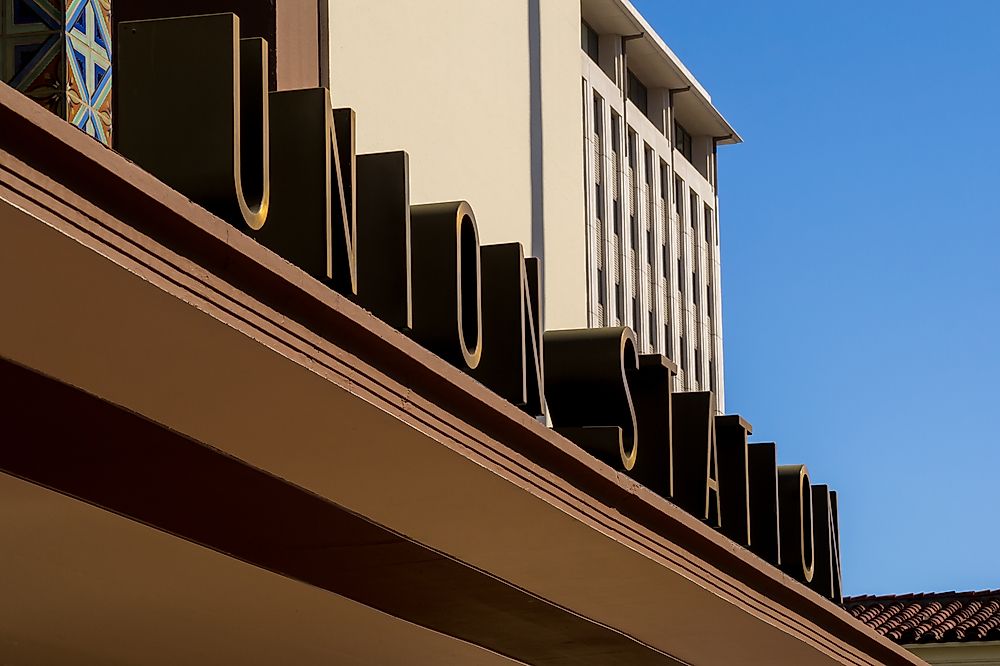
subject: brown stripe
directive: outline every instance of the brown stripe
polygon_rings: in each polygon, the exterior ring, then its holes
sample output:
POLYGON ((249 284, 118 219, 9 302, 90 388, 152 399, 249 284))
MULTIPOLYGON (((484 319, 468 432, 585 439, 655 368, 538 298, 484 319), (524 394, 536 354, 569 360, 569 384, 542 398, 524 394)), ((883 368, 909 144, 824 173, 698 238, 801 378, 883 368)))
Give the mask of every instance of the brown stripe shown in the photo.
POLYGON ((0 448, 0 466, 4 471, 286 576, 320 587, 413 623, 453 636, 530 664, 674 664, 681 663, 615 631, 578 616, 482 572, 410 540, 301 489, 84 392, 4 360, 0 362, 0 391, 4 396, 4 446, 0 448))

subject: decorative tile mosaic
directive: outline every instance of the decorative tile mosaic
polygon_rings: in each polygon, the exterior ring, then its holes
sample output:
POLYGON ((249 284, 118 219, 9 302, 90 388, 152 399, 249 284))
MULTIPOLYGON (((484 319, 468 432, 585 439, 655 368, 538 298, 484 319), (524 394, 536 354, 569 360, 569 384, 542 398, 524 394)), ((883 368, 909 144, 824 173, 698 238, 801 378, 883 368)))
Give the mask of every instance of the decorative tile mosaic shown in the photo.
POLYGON ((0 0, 0 78, 11 86, 37 101, 55 113, 64 116, 64 68, 62 40, 62 30, 64 11, 61 3, 44 0, 0 0))
POLYGON ((106 145, 111 145, 111 99, 112 77, 111 0, 70 0, 66 9, 67 115, 68 120, 106 145))
POLYGON ((111 91, 112 85, 111 0, 0 0, 0 79, 107 145, 111 145, 111 91))

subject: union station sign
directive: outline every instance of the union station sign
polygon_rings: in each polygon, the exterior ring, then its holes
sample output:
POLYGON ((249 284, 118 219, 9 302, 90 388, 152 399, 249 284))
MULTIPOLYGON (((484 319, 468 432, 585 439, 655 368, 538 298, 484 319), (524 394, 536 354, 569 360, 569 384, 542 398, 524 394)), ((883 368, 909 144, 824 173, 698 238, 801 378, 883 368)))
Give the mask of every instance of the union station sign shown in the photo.
POLYGON ((332 108, 330 92, 323 88, 268 92, 268 45, 262 38, 241 39, 239 19, 231 13, 123 22, 118 31, 116 149, 150 173, 471 376, 607 464, 629 476, 836 603, 841 597, 837 494, 824 485, 813 485, 805 465, 778 465, 774 444, 748 444, 751 426, 739 416, 717 416, 711 392, 673 393, 674 364, 662 355, 638 353, 633 332, 628 327, 543 331, 540 260, 525 256, 519 243, 480 246, 474 210, 464 201, 414 205, 410 200, 407 152, 356 155, 354 111, 332 108), (185 44, 166 58, 163 44, 185 44), (160 90, 189 90, 187 95, 162 95, 160 90))

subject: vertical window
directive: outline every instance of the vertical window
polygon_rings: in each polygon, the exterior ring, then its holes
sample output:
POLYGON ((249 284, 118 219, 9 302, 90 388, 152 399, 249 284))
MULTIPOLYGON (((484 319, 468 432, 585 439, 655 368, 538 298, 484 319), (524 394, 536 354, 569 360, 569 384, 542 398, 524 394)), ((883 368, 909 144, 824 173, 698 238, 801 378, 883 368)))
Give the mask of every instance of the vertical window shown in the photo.
POLYGON ((706 299, 707 313, 710 318, 714 316, 714 296, 711 282, 709 282, 706 287, 706 299))
POLYGON ((686 158, 688 162, 693 162, 693 144, 691 135, 686 130, 679 122, 674 121, 675 138, 674 147, 686 158))
POLYGON ((613 193, 613 223, 614 233, 620 237, 621 235, 622 216, 621 209, 621 196, 620 161, 619 157, 621 149, 621 125, 620 116, 616 113, 612 112, 611 132, 612 154, 612 159, 614 166, 612 173, 613 181, 611 185, 613 193))
POLYGON ((648 116, 648 91, 647 86, 643 84, 630 68, 627 72, 627 86, 628 98, 640 111, 644 115, 648 116))
POLYGON ((670 333, 670 328, 669 323, 665 323, 663 328, 664 338, 663 346, 664 350, 664 354, 669 358, 673 357, 672 344, 672 339, 670 333))
POLYGON ((695 350, 695 357, 694 361, 695 365, 695 378, 699 385, 702 381, 702 377, 701 350, 697 348, 695 350))
POLYGON ((605 194, 607 185, 605 151, 604 110, 604 100, 596 92, 593 96, 593 129, 592 144, 594 168, 593 179, 594 197, 593 202, 595 227, 594 240, 595 244, 594 261, 597 267, 597 298, 599 305, 599 325, 604 326, 608 320, 608 309, 606 273, 607 268, 606 217, 605 219, 606 205, 605 194))
MULTIPOLYGON (((595 193, 595 216, 599 223, 604 220, 604 193, 605 183, 604 147, 603 100, 600 96, 595 94, 593 102, 593 117, 595 149, 594 154, 594 161, 595 177, 594 181, 595 193)), ((603 252, 603 248, 598 250, 603 252)))
POLYGON ((599 95, 595 94, 594 99, 594 130, 597 135, 603 136, 603 100, 599 95))
POLYGON ((675 192, 674 201, 674 209, 678 216, 683 220, 683 211, 684 189, 684 181, 675 174, 674 181, 674 188, 675 192))
POLYGON ((699 196, 691 189, 690 196, 690 205, 689 207, 690 221, 692 229, 697 229, 697 220, 699 208, 699 196))
POLYGON ((694 305, 698 305, 699 301, 699 282, 698 277, 696 272, 692 272, 692 288, 691 292, 694 305))
POLYGON ((632 325, 638 335, 642 325, 642 319, 638 299, 638 293, 641 283, 639 275, 640 264, 642 257, 640 253, 639 196, 640 181, 638 167, 638 157, 639 143, 637 133, 627 126, 626 131, 628 166, 628 178, 627 182, 629 189, 628 199, 629 231, 628 246, 630 250, 626 255, 628 259, 629 273, 631 308, 631 317, 632 325))
POLYGON ((686 371, 687 369, 687 355, 686 342, 684 336, 682 335, 679 340, 680 344, 680 351, 679 349, 680 356, 679 363, 681 370, 686 371))
POLYGON ((660 165, 660 192, 661 204, 664 208, 664 213, 666 213, 667 205, 669 197, 669 168, 665 162, 661 160, 660 165))
POLYGON ((661 248, 662 256, 662 264, 661 266, 662 276, 665 280, 669 275, 670 267, 669 258, 670 222, 669 207, 668 205, 670 193, 669 186, 669 167, 661 159, 660 164, 660 205, 662 229, 662 244, 661 248))
POLYGON ((611 148, 612 152, 610 163, 612 167, 608 176, 611 181, 613 203, 612 208, 612 227, 613 235, 611 248, 614 253, 610 270, 612 269, 615 307, 614 312, 616 325, 623 325, 625 318, 623 305, 624 299, 624 286, 623 281, 625 277, 621 268, 621 261, 624 241, 622 231, 623 219, 622 202, 622 162, 621 153, 623 148, 621 116, 612 110, 611 115, 611 148))
POLYGON ((628 129, 628 163, 630 179, 629 182, 630 194, 629 199, 629 216, 631 239, 631 247, 638 251, 639 239, 638 214, 638 198, 636 195, 639 185, 636 153, 638 140, 635 132, 628 129))
POLYGON ((628 157, 628 165, 634 174, 639 169, 639 163, 635 153, 635 145, 637 140, 635 134, 635 130, 633 130, 631 125, 629 125, 628 132, 628 145, 625 152, 628 157))
POLYGON ((714 225, 713 220, 713 209, 706 204, 704 207, 704 220, 705 236, 706 242, 710 245, 712 242, 712 229, 714 225))
POLYGON ((599 37, 596 31, 586 22, 581 22, 581 47, 595 63, 599 62, 599 37))
POLYGON ((655 319, 654 311, 648 311, 648 318, 649 344, 651 350, 655 351, 657 344, 657 329, 655 319))
POLYGON ((709 360, 709 373, 710 391, 715 392, 716 390, 716 380, 714 362, 713 360, 709 360))
POLYGON ((678 291, 683 292, 684 280, 684 273, 683 262, 679 257, 677 261, 678 277, 677 281, 678 285, 678 291))
POLYGON ((653 279, 653 270, 655 263, 655 250, 653 234, 655 195, 653 165, 653 150, 646 144, 644 150, 644 182, 646 186, 646 212, 644 221, 646 242, 646 259, 648 267, 648 279, 653 279))

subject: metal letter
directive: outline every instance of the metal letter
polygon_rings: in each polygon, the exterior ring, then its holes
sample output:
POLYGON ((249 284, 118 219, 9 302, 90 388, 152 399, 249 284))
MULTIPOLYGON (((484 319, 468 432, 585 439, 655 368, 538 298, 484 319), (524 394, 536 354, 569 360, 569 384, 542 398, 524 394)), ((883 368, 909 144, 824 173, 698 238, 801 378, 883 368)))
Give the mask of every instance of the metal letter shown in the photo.
POLYGON ((311 275, 326 282, 339 292, 350 297, 357 293, 355 204, 354 199, 354 115, 351 109, 332 111, 329 90, 318 88, 270 93, 271 161, 271 193, 269 223, 253 235, 257 240, 311 275))
POLYGON ((487 286, 482 292, 482 356, 478 367, 471 374, 498 394, 536 418, 545 415, 541 318, 540 261, 534 258, 525 260, 520 242, 485 246, 481 250, 482 282, 487 286))
POLYGON ((778 486, 776 445, 772 443, 753 443, 748 445, 749 494, 751 510, 750 517, 751 551, 774 566, 780 566, 782 562, 780 531, 780 506, 778 500, 778 486))
POLYGON ((636 420, 629 385, 638 370, 638 360, 633 333, 628 327, 545 331, 543 344, 546 363, 545 394, 554 429, 596 457, 619 470, 632 471, 637 459, 636 420))
POLYGON ((673 379, 678 367, 666 357, 658 354, 644 354, 639 356, 639 368, 630 381, 630 390, 636 414, 638 455, 629 476, 666 499, 672 499, 674 492, 672 429, 672 399, 673 379))
POLYGON ((269 161, 267 75, 267 43, 259 38, 239 40, 239 19, 231 13, 120 23, 117 100, 116 146, 120 152, 159 179, 218 216, 243 229, 259 230, 266 222, 269 200, 269 161))
POLYGON ((349 108, 333 109, 334 141, 331 154, 334 170, 333 176, 336 180, 334 194, 338 195, 333 209, 334 217, 332 222, 333 234, 333 275, 334 285, 345 295, 357 296, 357 256, 356 245, 357 235, 356 192, 356 145, 355 134, 356 118, 354 110, 349 108))
POLYGON ((712 392, 673 393, 673 429, 674 479, 674 501, 682 508, 715 528, 721 527, 722 519, 719 494, 718 459, 715 429, 715 402, 712 392))
POLYGON ((402 151, 359 155, 356 160, 357 212, 358 302, 380 319, 400 330, 409 331, 413 325, 411 229, 409 190, 409 164, 407 152, 402 151))
POLYGON ((838 493, 835 491, 830 491, 831 525, 831 553, 833 560, 833 599, 835 603, 841 604, 843 600, 842 587, 842 577, 839 524, 838 493))
POLYGON ((780 531, 782 558, 782 569, 791 576, 803 583, 808 584, 813 580, 815 568, 812 491, 808 471, 805 465, 778 466, 778 485, 780 508, 780 531))
POLYGON ((721 513, 724 518, 722 529, 723 534, 742 546, 747 547, 751 546, 750 517, 751 508, 749 486, 749 470, 748 437, 752 432, 751 424, 738 415, 716 417, 715 422, 719 462, 719 482, 721 513))
POLYGON ((811 585, 814 590, 838 604, 842 601, 839 597, 839 556, 837 552, 837 541, 832 496, 834 495, 826 485, 813 485, 812 489, 815 542, 815 573, 811 585))
POLYGON ((480 247, 474 213, 467 202, 454 202, 411 206, 412 278, 413 316, 412 337, 425 347, 462 368, 475 369, 480 361, 482 345, 480 247))

